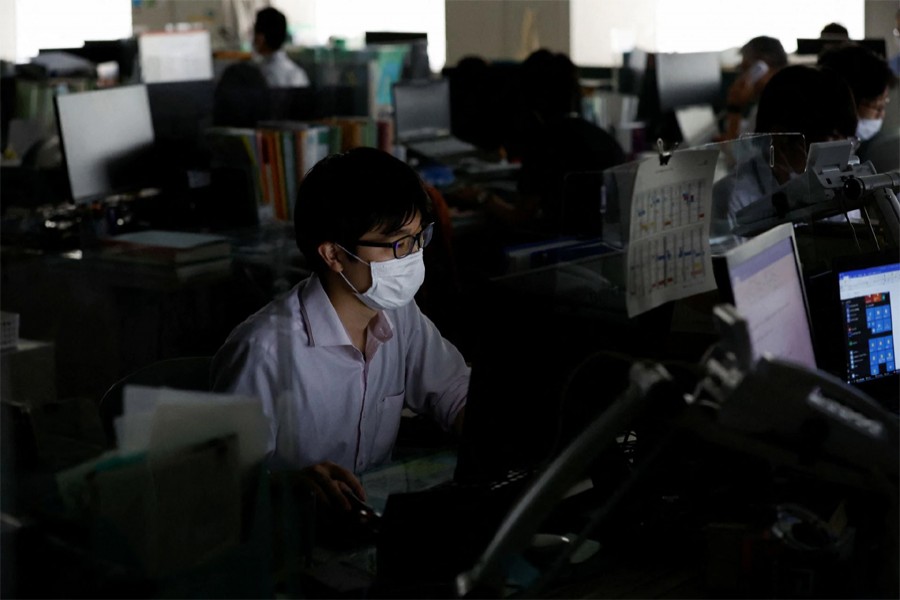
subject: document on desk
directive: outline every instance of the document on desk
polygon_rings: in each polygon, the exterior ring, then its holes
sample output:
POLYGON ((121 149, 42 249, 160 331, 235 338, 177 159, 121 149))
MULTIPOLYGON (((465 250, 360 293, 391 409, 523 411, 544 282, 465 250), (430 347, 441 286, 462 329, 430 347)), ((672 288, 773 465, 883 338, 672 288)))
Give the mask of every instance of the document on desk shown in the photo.
POLYGON ((711 191, 718 150, 686 150, 673 153, 665 166, 656 157, 645 160, 638 166, 631 203, 629 237, 626 253, 627 312, 630 318, 665 303, 714 289, 715 283, 712 267, 709 239, 712 195, 711 191))
POLYGON ((123 395, 123 415, 117 418, 114 423, 119 451, 125 453, 148 453, 151 457, 172 452, 176 449, 231 433, 238 434, 241 464, 246 467, 257 463, 265 457, 267 450, 267 421, 258 398, 235 395, 179 390, 169 388, 127 385, 123 395))
POLYGON ((395 462, 362 474, 360 479, 366 491, 368 504, 381 514, 384 510, 390 494, 421 491, 452 480, 456 465, 456 454, 447 449, 424 456, 395 462))

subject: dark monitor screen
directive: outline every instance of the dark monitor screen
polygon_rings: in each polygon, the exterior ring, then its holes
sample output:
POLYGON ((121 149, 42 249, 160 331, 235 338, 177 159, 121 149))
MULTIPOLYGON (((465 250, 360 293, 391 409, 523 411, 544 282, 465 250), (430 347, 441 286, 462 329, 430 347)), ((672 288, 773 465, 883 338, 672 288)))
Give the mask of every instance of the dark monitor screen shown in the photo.
POLYGON ((881 39, 870 38, 858 40, 847 40, 823 38, 797 38, 797 55, 818 55, 826 48, 847 43, 854 43, 865 47, 876 54, 882 57, 886 57, 886 47, 885 40, 881 39))
POLYGON ((721 70, 718 52, 701 52, 699 53, 660 53, 655 55, 656 81, 659 96, 660 110, 669 111, 679 107, 706 104, 715 105, 719 103, 721 95, 721 70))
POLYGON ((634 49, 629 52, 625 53, 623 57, 623 64, 619 72, 618 92, 627 94, 638 95, 641 93, 648 62, 648 54, 645 50, 634 49))
POLYGON ((395 124, 395 134, 398 141, 402 142, 449 134, 451 126, 450 88, 448 79, 443 78, 436 80, 408 81, 395 83, 393 87, 393 104, 395 124))
POLYGON ((117 62, 119 71, 118 76, 120 82, 129 82, 136 76, 135 69, 138 54, 137 41, 134 37, 116 40, 109 40, 85 41, 83 47, 65 48, 44 48, 39 50, 39 54, 45 54, 55 52, 64 52, 84 58, 94 64, 109 62, 117 62))
POLYGON ((765 354, 797 363, 812 369, 817 368, 802 271, 797 254, 797 248, 792 225, 788 222, 751 239, 726 253, 727 280, 722 294, 725 300, 730 301, 747 322, 755 358, 765 354))
POLYGON ((376 44, 405 43, 422 40, 427 41, 427 33, 423 32, 402 32, 380 31, 367 31, 365 34, 365 44, 376 44))
POLYGON ((128 190, 136 190, 150 185, 152 175, 155 138, 147 89, 145 84, 58 95, 55 99, 61 144, 72 197, 77 202, 88 202, 106 195, 128 190))
POLYGON ((174 166, 185 167, 202 159, 202 141, 205 130, 213 124, 215 82, 211 80, 189 80, 147 84, 147 91, 150 107, 152 124, 157 147, 168 163, 174 166))

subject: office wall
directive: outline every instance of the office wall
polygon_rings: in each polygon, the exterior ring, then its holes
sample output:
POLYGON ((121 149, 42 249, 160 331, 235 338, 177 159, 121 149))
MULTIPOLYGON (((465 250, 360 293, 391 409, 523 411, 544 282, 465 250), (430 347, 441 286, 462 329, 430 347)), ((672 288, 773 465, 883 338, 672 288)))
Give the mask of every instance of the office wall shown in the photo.
POLYGON ((10 61, 14 61, 16 57, 16 3, 11 1, 0 2, 0 59, 10 61))
POLYGON ((249 43, 249 38, 256 7, 265 5, 264 0, 254 0, 250 2, 241 2, 224 0, 154 0, 153 2, 141 1, 134 3, 132 11, 134 29, 136 33, 147 31, 161 31, 170 23, 199 23, 209 30, 213 49, 233 49, 240 48, 243 42, 249 43))
POLYGON ((569 0, 489 0, 485 1, 447 0, 445 4, 447 49, 446 64, 453 65, 466 55, 477 55, 489 59, 507 59, 520 60, 537 47, 570 53, 570 37, 569 0))
POLYGON ((900 51, 900 45, 892 33, 893 29, 896 25, 896 13, 900 6, 900 1, 892 0, 865 0, 865 38, 883 38, 886 42, 887 55, 890 57, 900 51))
POLYGON ((649 49, 656 47, 657 31, 657 21, 655 17, 657 0, 631 0, 627 2, 598 2, 594 0, 571 0, 571 58, 578 65, 621 66, 623 52, 636 48, 649 49))

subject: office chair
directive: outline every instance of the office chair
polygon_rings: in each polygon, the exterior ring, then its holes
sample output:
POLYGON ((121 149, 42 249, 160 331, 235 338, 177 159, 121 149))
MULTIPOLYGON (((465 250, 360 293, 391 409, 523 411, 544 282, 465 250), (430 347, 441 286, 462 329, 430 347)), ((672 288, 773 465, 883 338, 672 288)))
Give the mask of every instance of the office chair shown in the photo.
POLYGON ((106 436, 108 447, 115 446, 115 436, 112 422, 123 412, 123 390, 126 385, 140 385, 156 387, 167 387, 175 389, 195 391, 209 391, 211 387, 210 369, 212 356, 194 356, 165 359, 147 365, 123 377, 111 385, 101 398, 99 408, 100 417, 106 436))

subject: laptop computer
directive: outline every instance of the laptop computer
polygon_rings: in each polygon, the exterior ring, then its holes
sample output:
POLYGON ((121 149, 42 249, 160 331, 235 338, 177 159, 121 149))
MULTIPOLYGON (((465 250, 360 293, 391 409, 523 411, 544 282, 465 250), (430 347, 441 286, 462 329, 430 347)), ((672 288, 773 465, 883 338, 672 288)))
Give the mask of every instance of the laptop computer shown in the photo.
POLYGON ((432 80, 411 80, 398 82, 393 85, 392 92, 396 141, 412 153, 421 157, 439 162, 444 162, 478 154, 478 148, 472 144, 459 139, 451 134, 451 113, 449 79, 443 78, 432 80))

